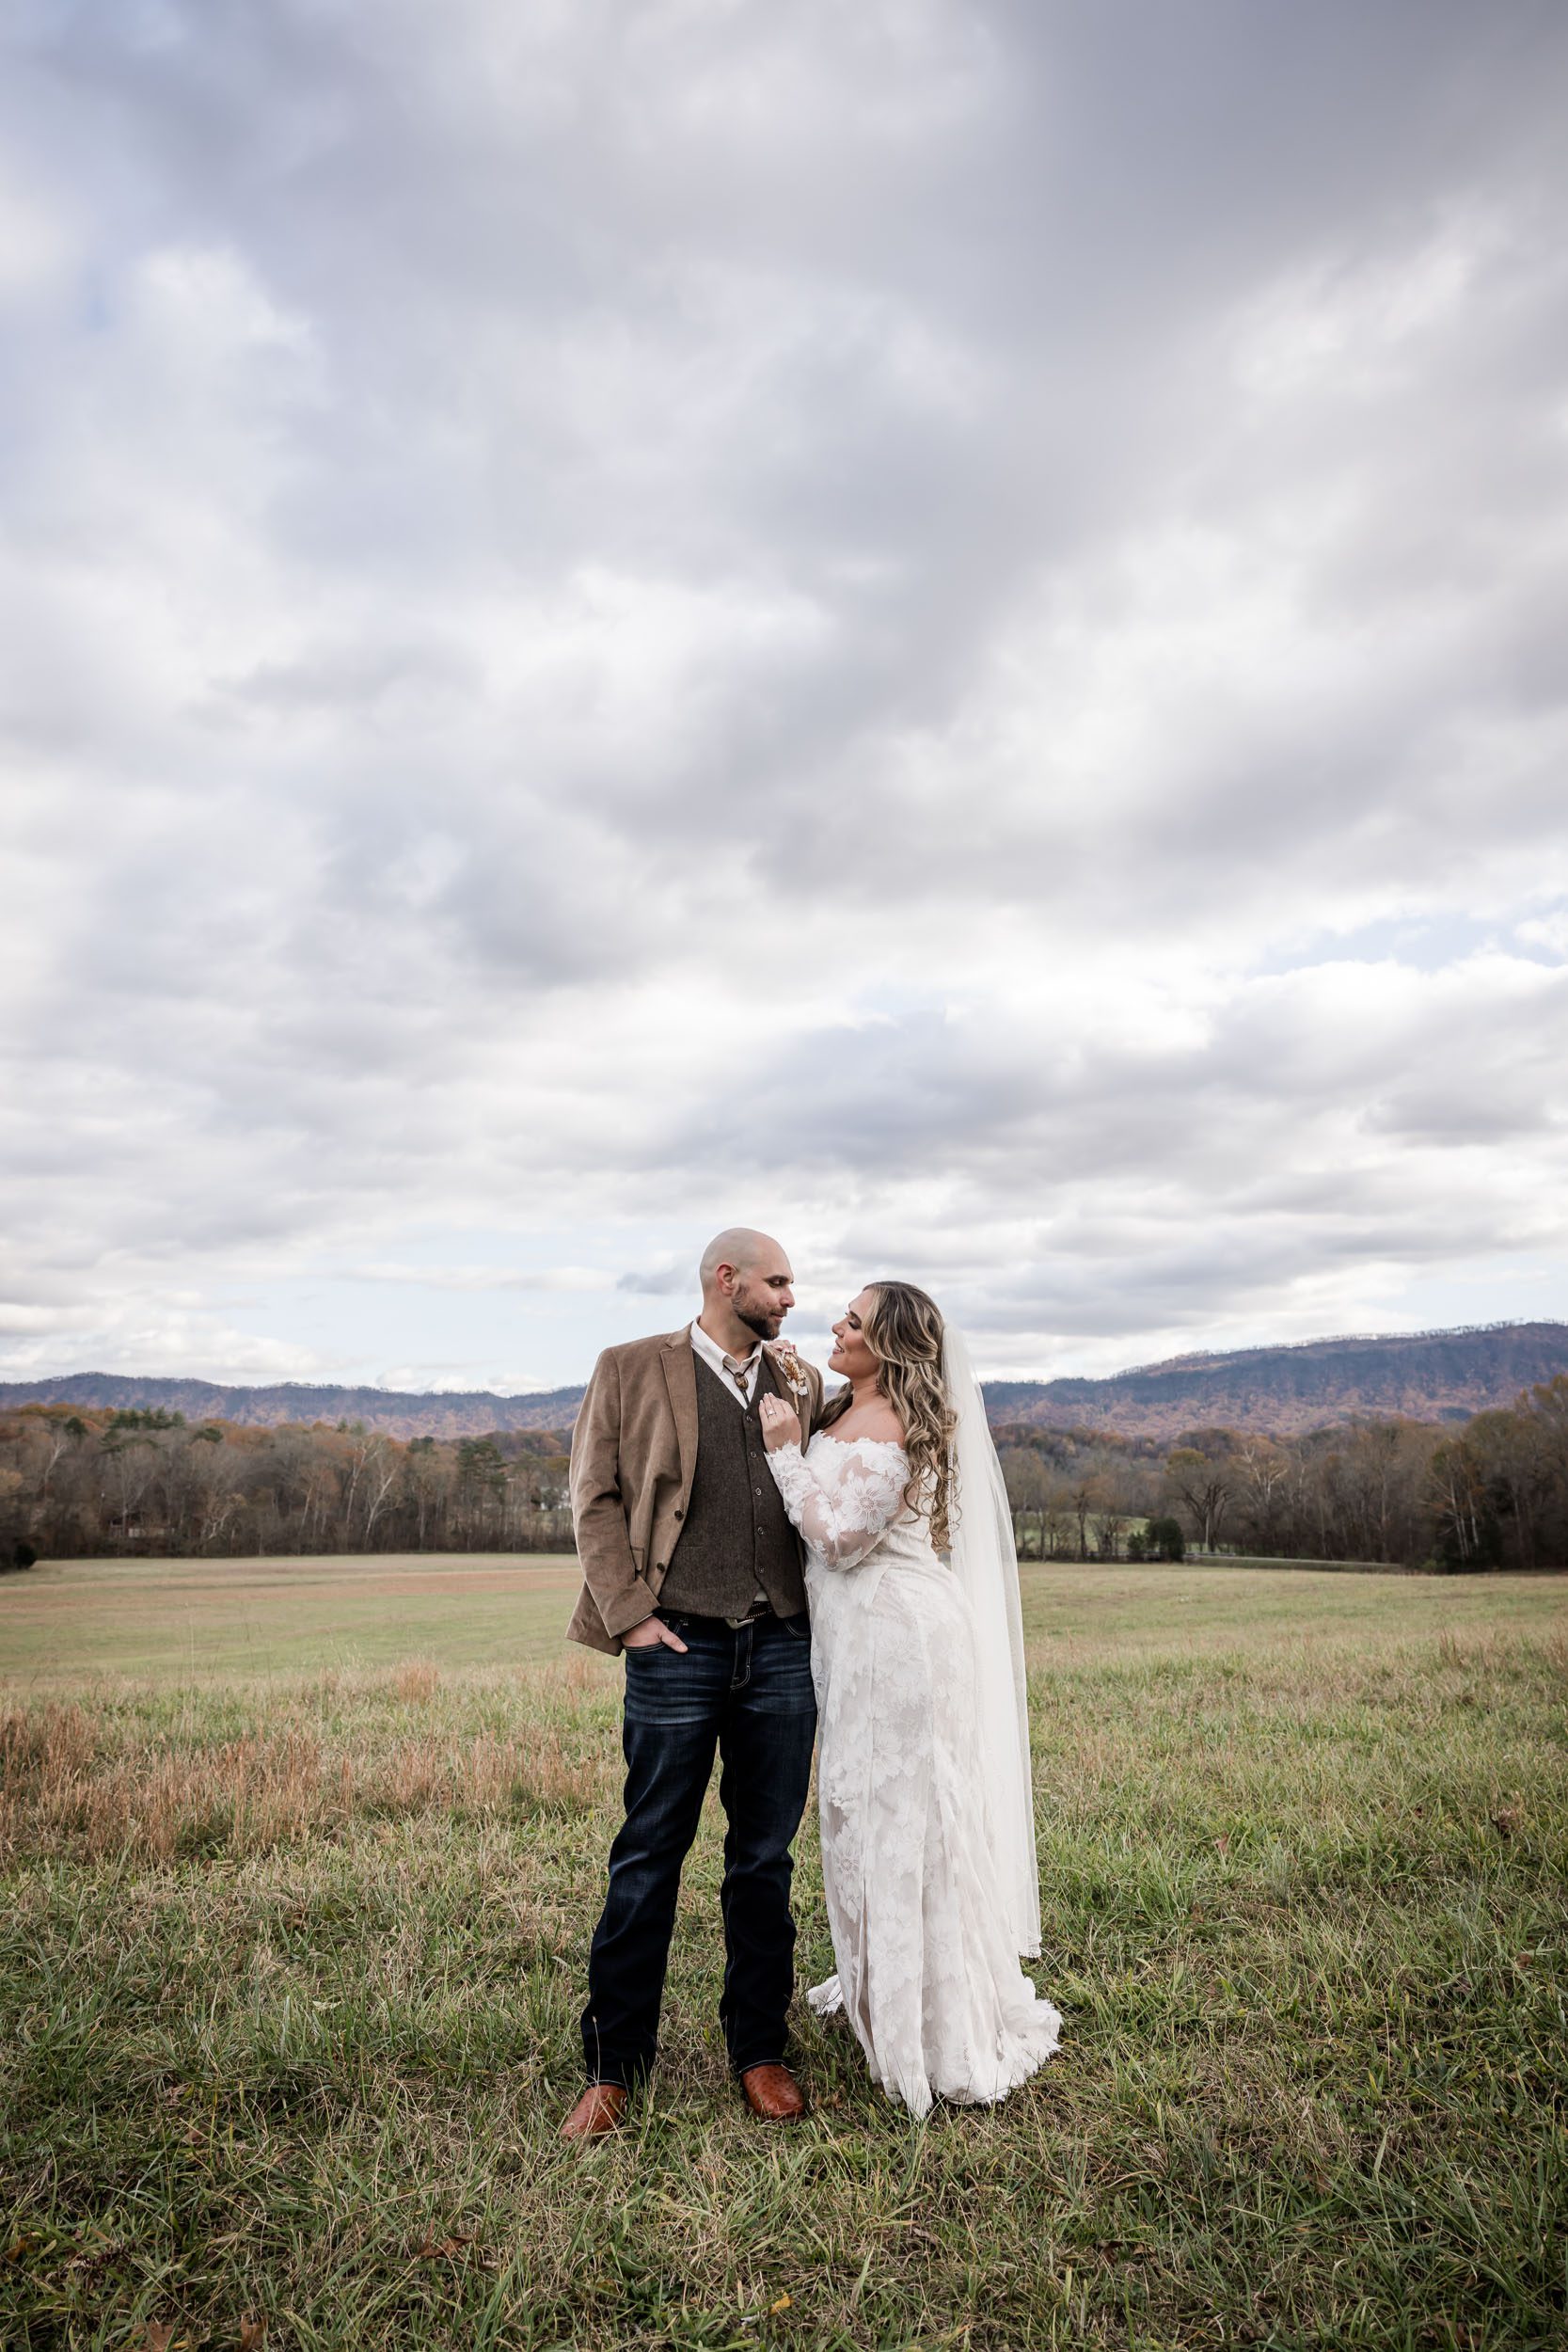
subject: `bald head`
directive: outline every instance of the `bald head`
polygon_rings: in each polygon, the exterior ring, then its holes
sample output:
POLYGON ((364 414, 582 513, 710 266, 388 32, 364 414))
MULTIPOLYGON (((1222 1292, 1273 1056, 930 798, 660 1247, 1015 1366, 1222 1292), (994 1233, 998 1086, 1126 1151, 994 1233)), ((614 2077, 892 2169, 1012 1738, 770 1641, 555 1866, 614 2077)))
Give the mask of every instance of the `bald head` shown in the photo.
POLYGON ((721 1265, 725 1263, 737 1273, 748 1272, 765 1258, 771 1257, 784 1261, 784 1253, 778 1244, 768 1236, 753 1229, 736 1226, 724 1230, 709 1243, 703 1255, 700 1267, 702 1285, 705 1295, 721 1265))
POLYGON ((748 1353, 756 1339, 775 1339, 794 1301, 790 1263, 778 1241, 754 1229, 735 1226, 721 1232, 707 1246, 701 1262, 704 1327, 729 1352, 748 1353))

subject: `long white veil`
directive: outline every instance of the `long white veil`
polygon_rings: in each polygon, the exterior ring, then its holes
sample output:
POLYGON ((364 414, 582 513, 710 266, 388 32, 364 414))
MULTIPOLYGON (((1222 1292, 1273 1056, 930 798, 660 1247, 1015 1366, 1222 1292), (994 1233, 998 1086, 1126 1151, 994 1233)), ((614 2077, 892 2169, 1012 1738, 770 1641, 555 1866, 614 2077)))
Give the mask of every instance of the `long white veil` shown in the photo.
POLYGON ((1032 1958, 1040 1952, 1040 1917, 1021 1601, 1012 1517, 978 1382, 962 1333, 948 1322, 944 1327, 942 1378, 956 1414, 957 1512, 950 1537, 951 1566, 969 1601, 974 1627, 979 1691, 979 1763, 993 1836, 1006 1924, 1019 1954, 1032 1958))

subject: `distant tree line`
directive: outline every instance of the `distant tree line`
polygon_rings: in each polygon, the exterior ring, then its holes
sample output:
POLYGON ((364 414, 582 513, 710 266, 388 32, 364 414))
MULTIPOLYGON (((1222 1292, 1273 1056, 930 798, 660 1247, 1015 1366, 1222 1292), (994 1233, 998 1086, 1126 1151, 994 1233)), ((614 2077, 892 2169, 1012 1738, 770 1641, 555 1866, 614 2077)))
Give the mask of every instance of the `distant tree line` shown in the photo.
POLYGON ((1465 1570, 1568 1565, 1568 1375, 1521 1393, 1513 1406, 1480 1412, 1461 1424, 1372 1418, 1282 1439, 1214 1427, 1186 1433, 1167 1448, 1151 1439, 1012 1425, 996 1432, 1021 1556, 1062 1560, 1179 1557, 1184 1549, 1304 1560, 1349 1560, 1465 1570))
POLYGON ((399 1439, 357 1422, 262 1427, 211 1422, 192 1425, 178 1412, 26 1406, 0 1419, 0 1565, 25 1565, 22 1555, 62 1557, 122 1554, 231 1556, 425 1550, 562 1550, 572 1546, 567 1493, 567 1438, 559 1433, 521 1431, 479 1438, 399 1439))
MULTIPOLYGON (((1021 1557, 1051 1560, 1173 1559, 1190 1551, 1471 1569, 1568 1565, 1568 1375, 1460 1424, 1370 1419, 1279 1440, 1216 1427, 1188 1432, 1169 1447, 1150 1438, 1009 1425, 996 1431, 1021 1557)), ((263 1427, 186 1420, 166 1410, 107 1410, 27 1405, 0 1418, 0 1567, 26 1565, 33 1558, 123 1554, 231 1556, 391 1551, 569 1550, 568 1437, 525 1430, 477 1438, 398 1439, 358 1422, 263 1427)))

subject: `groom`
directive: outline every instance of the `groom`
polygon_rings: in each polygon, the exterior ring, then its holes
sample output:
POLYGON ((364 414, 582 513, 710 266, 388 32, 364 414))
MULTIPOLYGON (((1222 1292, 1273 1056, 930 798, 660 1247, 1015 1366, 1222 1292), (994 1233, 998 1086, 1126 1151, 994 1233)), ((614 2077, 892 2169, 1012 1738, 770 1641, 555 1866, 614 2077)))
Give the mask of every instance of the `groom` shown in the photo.
POLYGON ((785 1350, 768 1352, 794 1301, 790 1265, 777 1242, 752 1230, 724 1231, 703 1254, 701 1316, 673 1333, 606 1349, 597 1361, 576 1424, 570 1467, 574 1524, 585 1584, 568 1632, 590 1648, 625 1655, 626 1820, 610 1850, 608 1898, 592 1943, 582 2032, 588 2087, 562 2127, 562 2137, 586 2140, 614 2129, 652 2062, 682 1864, 695 1835, 717 1746, 726 1832, 721 1902, 727 1961, 720 2013, 732 2068, 752 2112, 772 2121, 800 2115, 805 2103, 783 2059, 793 1979, 790 1851, 807 1795, 816 1718, 800 1546, 767 1466, 758 1406, 762 1395, 780 1395, 800 1413, 804 1443, 821 1404, 822 1377, 785 1350))

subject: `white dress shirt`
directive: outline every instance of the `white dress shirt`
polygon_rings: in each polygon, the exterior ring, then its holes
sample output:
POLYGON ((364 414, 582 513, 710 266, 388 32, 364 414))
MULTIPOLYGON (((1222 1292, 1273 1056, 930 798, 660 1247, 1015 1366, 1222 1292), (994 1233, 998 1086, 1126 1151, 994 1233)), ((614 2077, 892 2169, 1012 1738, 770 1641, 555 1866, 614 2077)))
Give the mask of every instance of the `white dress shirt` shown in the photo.
POLYGON ((745 1411, 754 1396, 762 1359, 762 1342, 754 1342, 750 1355, 743 1359, 728 1356, 695 1319, 689 1328, 692 1349, 719 1376, 725 1389, 745 1411), (745 1388, 743 1395, 736 1375, 744 1375, 745 1388))

